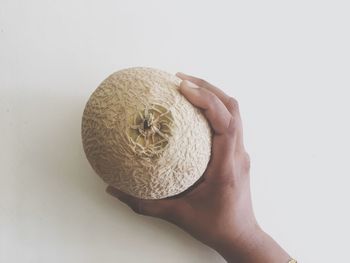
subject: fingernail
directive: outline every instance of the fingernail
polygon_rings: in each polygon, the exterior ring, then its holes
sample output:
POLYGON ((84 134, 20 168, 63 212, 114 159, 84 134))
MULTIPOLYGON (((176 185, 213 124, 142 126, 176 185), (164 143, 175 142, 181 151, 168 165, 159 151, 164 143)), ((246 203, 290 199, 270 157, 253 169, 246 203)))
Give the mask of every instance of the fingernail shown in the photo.
POLYGON ((187 75, 186 74, 181 72, 177 72, 176 75, 177 77, 181 78, 181 79, 186 77, 187 75))
POLYGON ((199 86, 194 83, 187 80, 184 80, 183 82, 186 87, 193 88, 199 88, 199 86))

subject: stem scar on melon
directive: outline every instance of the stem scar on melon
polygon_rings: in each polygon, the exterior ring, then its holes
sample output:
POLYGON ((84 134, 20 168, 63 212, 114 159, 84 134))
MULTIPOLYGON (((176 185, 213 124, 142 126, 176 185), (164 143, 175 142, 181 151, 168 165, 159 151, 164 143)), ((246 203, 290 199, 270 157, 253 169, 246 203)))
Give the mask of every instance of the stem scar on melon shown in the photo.
POLYGON ((135 143, 144 148, 149 148, 151 152, 155 154, 159 153, 163 149, 165 148, 169 140, 169 136, 171 136, 171 130, 173 122, 173 118, 171 112, 165 108, 159 105, 152 104, 151 106, 146 106, 143 111, 137 112, 134 116, 132 125, 130 125, 128 134, 135 143))

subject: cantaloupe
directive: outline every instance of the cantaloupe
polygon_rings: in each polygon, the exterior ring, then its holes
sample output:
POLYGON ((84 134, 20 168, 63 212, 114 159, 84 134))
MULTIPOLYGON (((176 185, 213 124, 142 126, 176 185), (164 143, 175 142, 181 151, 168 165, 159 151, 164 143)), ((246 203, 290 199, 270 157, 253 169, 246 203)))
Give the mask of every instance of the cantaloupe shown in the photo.
POLYGON ((121 70, 112 74, 102 82, 89 98, 83 114, 81 131, 84 150, 88 160, 94 170, 107 184, 111 185, 128 194, 145 199, 159 199, 179 194, 191 186, 202 176, 210 159, 212 131, 201 110, 193 106, 178 90, 181 80, 175 76, 160 70, 151 68, 136 67, 121 70))

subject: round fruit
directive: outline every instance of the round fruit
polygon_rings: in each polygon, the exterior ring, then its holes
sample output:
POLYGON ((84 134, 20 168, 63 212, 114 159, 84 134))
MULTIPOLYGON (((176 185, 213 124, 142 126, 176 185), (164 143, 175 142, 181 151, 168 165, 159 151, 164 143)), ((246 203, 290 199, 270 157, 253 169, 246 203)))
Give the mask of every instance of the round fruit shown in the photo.
POLYGON ((84 150, 91 165, 97 174, 108 184, 113 186, 126 193, 139 198, 150 199, 159 199, 179 194, 195 183, 204 172, 210 159, 211 149, 211 128, 201 111, 190 103, 178 90, 180 79, 173 75, 153 68, 136 67, 122 70, 111 75, 101 83, 99 87, 93 92, 86 105, 82 120, 82 138, 84 150))

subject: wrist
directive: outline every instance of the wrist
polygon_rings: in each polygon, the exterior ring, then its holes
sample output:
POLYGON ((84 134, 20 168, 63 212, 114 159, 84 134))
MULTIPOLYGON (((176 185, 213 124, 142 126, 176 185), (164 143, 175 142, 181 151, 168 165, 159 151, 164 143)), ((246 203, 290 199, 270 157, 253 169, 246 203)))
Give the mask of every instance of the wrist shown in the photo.
POLYGON ((225 241, 220 244, 214 249, 220 254, 229 262, 242 262, 258 263, 263 262, 280 263, 287 262, 290 258, 288 254, 266 233, 257 225, 252 228, 244 231, 238 236, 226 239, 225 241))
POLYGON ((241 262, 243 255, 251 253, 254 248, 259 245, 265 234, 259 226, 258 224, 254 224, 253 226, 244 228, 239 231, 238 232, 236 228, 233 234, 229 232, 231 231, 227 231, 227 235, 219 240, 213 248, 229 262, 233 259, 237 260, 237 262, 241 262))

